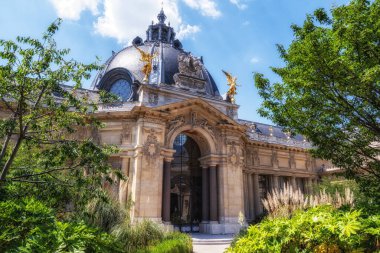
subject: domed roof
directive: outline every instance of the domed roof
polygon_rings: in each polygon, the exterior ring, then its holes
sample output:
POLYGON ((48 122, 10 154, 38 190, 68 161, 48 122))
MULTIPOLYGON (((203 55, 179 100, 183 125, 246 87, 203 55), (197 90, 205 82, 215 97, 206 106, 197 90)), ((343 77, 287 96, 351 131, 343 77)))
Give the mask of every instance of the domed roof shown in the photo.
POLYGON ((108 77, 113 73, 118 72, 128 74, 131 81, 137 83, 143 83, 144 75, 142 71, 144 64, 140 59, 141 57, 139 49, 156 56, 152 61, 152 70, 147 83, 149 85, 170 87, 171 88, 178 88, 182 90, 195 91, 220 98, 218 89, 213 79, 203 64, 203 59, 194 56, 190 53, 183 50, 181 42, 175 38, 175 32, 171 26, 164 24, 166 17, 162 9, 158 16, 159 23, 148 26, 147 34, 147 38, 144 42, 138 37, 133 40, 132 45, 125 48, 118 52, 113 54, 107 61, 103 69, 99 72, 92 85, 92 89, 104 89, 108 90, 110 86, 108 77), (189 82, 190 90, 185 84, 189 82))

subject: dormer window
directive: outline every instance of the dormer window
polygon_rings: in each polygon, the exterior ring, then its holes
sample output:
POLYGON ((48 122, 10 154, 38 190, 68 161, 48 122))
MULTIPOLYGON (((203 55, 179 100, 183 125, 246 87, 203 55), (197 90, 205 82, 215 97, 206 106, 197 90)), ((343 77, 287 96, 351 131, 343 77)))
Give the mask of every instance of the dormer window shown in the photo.
POLYGON ((117 96, 118 96, 120 101, 124 102, 129 101, 132 95, 132 88, 130 83, 125 79, 118 79, 112 84, 110 90, 108 91, 117 96))

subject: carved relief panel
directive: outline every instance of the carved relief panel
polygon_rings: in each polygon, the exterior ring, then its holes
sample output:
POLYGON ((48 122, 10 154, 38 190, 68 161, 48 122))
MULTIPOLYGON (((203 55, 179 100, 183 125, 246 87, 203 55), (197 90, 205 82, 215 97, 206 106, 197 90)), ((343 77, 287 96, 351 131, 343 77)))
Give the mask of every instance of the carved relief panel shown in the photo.
POLYGON ((177 73, 173 76, 176 85, 181 88, 195 91, 200 92, 205 92, 206 80, 204 79, 202 69, 203 69, 203 65, 200 59, 193 56, 191 54, 183 53, 178 56, 179 69, 179 73, 177 73))
POLYGON ((126 145, 131 143, 132 141, 132 126, 126 122, 122 122, 122 128, 120 136, 120 141, 121 145, 126 145))
POLYGON ((148 134, 145 142, 142 149, 143 154, 146 158, 149 165, 155 165, 159 160, 159 158, 161 150, 161 145, 158 140, 157 133, 154 129, 150 129, 146 131, 148 134))
POLYGON ((278 151, 274 150, 272 151, 272 155, 271 159, 272 165, 274 168, 278 168, 279 166, 279 164, 277 152, 278 151))
POLYGON ((234 166, 238 166, 242 165, 241 163, 242 153, 242 149, 239 143, 238 143, 234 141, 228 141, 227 144, 228 148, 227 149, 228 153, 227 154, 228 160, 226 161, 230 164, 234 166))

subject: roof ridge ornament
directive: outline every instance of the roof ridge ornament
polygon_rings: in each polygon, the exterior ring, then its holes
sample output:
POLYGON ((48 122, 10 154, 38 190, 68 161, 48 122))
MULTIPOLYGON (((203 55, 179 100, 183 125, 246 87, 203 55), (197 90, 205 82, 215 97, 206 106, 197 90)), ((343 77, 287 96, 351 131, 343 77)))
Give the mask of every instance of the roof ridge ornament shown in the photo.
POLYGON ((149 53, 147 53, 141 49, 134 45, 135 49, 140 53, 140 61, 144 64, 142 69, 141 70, 141 71, 144 75, 143 81, 144 83, 148 83, 149 79, 149 76, 152 70, 152 60, 156 57, 158 56, 158 52, 155 52, 153 55, 149 53))
POLYGON ((233 77, 229 72, 222 70, 222 71, 225 75, 227 79, 228 84, 227 85, 229 86, 229 90, 227 91, 227 95, 231 102, 231 103, 235 104, 235 96, 237 93, 237 86, 241 86, 236 83, 237 79, 237 77, 233 77))
POLYGON ((157 16, 158 19, 160 24, 164 24, 167 17, 164 12, 163 7, 162 7, 160 12, 157 16))

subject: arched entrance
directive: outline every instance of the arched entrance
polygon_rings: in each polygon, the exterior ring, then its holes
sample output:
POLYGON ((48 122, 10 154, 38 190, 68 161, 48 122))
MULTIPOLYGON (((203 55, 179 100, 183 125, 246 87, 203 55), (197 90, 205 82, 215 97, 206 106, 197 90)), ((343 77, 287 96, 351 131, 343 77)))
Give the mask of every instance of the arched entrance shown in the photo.
POLYGON ((202 220, 202 170, 200 166, 199 159, 201 156, 200 148, 193 138, 185 134, 180 134, 174 139, 173 148, 175 151, 171 165, 170 174, 170 220, 175 228, 183 232, 199 232, 199 224, 202 220))

